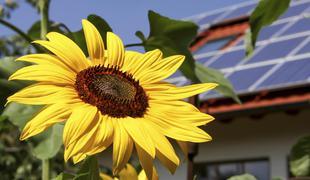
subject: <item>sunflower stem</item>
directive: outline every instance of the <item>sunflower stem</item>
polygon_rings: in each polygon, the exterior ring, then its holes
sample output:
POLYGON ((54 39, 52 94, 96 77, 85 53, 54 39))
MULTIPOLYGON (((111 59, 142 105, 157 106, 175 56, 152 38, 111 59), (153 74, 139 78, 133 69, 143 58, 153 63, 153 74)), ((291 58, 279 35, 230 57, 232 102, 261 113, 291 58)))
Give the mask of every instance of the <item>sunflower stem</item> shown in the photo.
POLYGON ((42 50, 35 44, 31 44, 33 40, 25 33, 17 27, 14 25, 10 23, 9 22, 2 19, 0 19, 0 24, 1 24, 12 30, 22 37, 22 38, 30 44, 39 52, 42 50))
POLYGON ((49 2, 51 1, 47 0, 39 0, 38 5, 40 11, 41 19, 41 39, 45 39, 45 35, 48 33, 49 27, 49 2))
POLYGON ((42 159, 42 180, 49 180, 49 159, 42 159))

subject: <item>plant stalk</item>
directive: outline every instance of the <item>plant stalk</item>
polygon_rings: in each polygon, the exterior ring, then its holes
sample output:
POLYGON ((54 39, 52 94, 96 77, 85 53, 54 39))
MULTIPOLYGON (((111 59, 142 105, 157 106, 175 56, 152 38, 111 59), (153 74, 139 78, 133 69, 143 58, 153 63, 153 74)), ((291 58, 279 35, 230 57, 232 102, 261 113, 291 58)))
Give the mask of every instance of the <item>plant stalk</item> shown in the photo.
POLYGON ((38 5, 41 17, 41 39, 45 39, 46 34, 48 33, 49 27, 49 2, 51 1, 47 0, 39 0, 38 5))
POLYGON ((50 164, 49 163, 49 159, 42 159, 42 180, 47 180, 51 179, 49 177, 50 173, 49 175, 50 171, 49 173, 49 168, 50 164))

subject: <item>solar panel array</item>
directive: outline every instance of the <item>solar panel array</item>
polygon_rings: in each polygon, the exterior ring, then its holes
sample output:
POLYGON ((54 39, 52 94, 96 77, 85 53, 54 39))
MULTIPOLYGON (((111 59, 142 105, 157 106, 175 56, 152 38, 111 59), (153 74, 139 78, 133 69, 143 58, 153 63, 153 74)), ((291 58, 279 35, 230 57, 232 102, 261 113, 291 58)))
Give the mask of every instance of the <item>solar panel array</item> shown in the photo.
MULTIPOLYGON (((263 29, 258 38, 256 49, 251 57, 245 58, 245 49, 243 39, 234 46, 224 50, 219 50, 218 46, 222 43, 220 42, 212 42, 208 43, 202 48, 194 53, 195 59, 206 66, 217 69, 224 73, 225 77, 231 81, 237 93, 246 93, 258 91, 264 89, 271 89, 301 84, 309 83, 310 79, 310 20, 309 16, 310 12, 310 0, 297 0, 292 2, 286 13, 270 26, 263 29)), ((200 28, 204 29, 215 23, 228 19, 249 15, 256 6, 258 1, 251 1, 231 7, 221 9, 191 17, 189 19, 199 24, 200 28)), ((190 83, 178 72, 167 81, 180 85, 185 85, 190 83)), ((207 98, 220 96, 212 91, 211 93, 204 94, 202 98, 207 98)))

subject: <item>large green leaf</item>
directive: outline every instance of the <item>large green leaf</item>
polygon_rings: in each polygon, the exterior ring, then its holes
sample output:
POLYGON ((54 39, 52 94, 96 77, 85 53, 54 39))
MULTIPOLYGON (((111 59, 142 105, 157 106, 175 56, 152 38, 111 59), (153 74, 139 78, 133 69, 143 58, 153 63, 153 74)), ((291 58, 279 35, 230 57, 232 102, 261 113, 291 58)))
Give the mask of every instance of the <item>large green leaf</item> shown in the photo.
POLYGON ((237 103, 241 103, 240 99, 238 97, 235 93, 232 85, 224 76, 222 73, 217 70, 205 67, 202 65, 198 63, 196 63, 196 68, 195 70, 196 74, 202 83, 203 82, 211 82, 219 84, 214 90, 223 95, 229 97, 233 98, 237 103))
POLYGON ((294 176, 310 176, 310 136, 306 136, 298 140, 298 141, 292 148, 290 154, 290 170, 294 176))
POLYGON ((90 156, 92 157, 88 157, 84 162, 84 163, 81 168, 78 172, 76 178, 75 176, 74 180, 100 180, 99 171, 99 167, 97 159, 95 156, 90 156))
MULTIPOLYGON (((105 43, 106 41, 106 33, 108 32, 112 32, 112 28, 109 25, 104 19, 99 16, 92 14, 87 17, 88 21, 89 21, 96 27, 104 41, 105 43)), ((86 55, 88 55, 88 53, 85 39, 83 29, 80 30, 72 33, 73 37, 73 40, 76 42, 86 55)), ((105 44, 106 46, 106 43, 105 44)))
MULTIPOLYGON (((30 28, 27 33, 30 38, 34 40, 42 39, 41 38, 41 21, 36 21, 30 28)), ((60 24, 55 23, 52 21, 50 21, 49 24, 49 32, 58 32, 63 34, 64 32, 59 25, 60 24)))
MULTIPOLYGON (((256 41, 260 31, 262 28, 271 24, 276 20, 287 10, 289 6, 290 0, 260 0, 259 4, 257 6, 253 12, 250 17, 250 24, 251 32, 252 36, 250 41, 253 43, 249 44, 247 45, 253 47, 248 47, 247 50, 249 50, 254 49, 256 41)), ((247 52, 247 54, 251 54, 253 52, 247 52)))
POLYGON ((228 180, 257 180, 253 175, 249 174, 241 174, 243 175, 239 175, 233 176, 227 179, 228 180))
POLYGON ((148 15, 150 27, 150 33, 148 38, 146 39, 143 34, 139 31, 136 32, 136 34, 143 42, 144 47, 147 52, 154 49, 160 49, 163 53, 165 57, 178 54, 186 55, 186 58, 180 69, 185 76, 193 82, 197 83, 200 81, 197 77, 194 72, 195 66, 195 62, 191 53, 189 50, 189 47, 192 41, 196 38, 198 29, 197 25, 191 22, 171 19, 167 17, 161 15, 153 11, 149 11, 148 15))
POLYGON ((62 145, 62 139, 63 125, 57 124, 53 126, 52 129, 51 133, 36 146, 33 150, 33 152, 34 156, 40 159, 49 159, 55 156, 60 149, 62 145))

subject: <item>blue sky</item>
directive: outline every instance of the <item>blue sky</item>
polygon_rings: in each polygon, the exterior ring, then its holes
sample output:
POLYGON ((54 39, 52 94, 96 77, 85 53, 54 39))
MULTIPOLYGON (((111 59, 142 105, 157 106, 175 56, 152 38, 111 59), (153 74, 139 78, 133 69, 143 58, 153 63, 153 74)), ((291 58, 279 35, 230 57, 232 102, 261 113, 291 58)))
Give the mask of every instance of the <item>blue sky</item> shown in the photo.
MULTIPOLYGON (((115 33, 117 33, 123 40, 125 44, 139 42, 139 41, 134 34, 136 30, 141 30, 148 36, 149 30, 147 15, 148 10, 153 10, 163 15, 173 18, 179 19, 200 13, 235 4, 249 0, 109 0, 111 1, 103 0, 51 0, 50 14, 50 18, 55 21, 64 23, 73 31, 77 30, 81 28, 81 19, 86 18, 88 15, 93 13, 101 16, 109 23, 115 33)), ((12 16, 9 21, 24 30, 27 30, 33 23, 39 19, 39 15, 37 14, 35 9, 32 8, 22 0, 16 0, 20 2, 20 7, 12 13, 12 16)), ((12 34, 12 32, 4 27, 0 23, 0 36, 12 34)), ((0 0, 1 4, 4 0, 0 0)))

